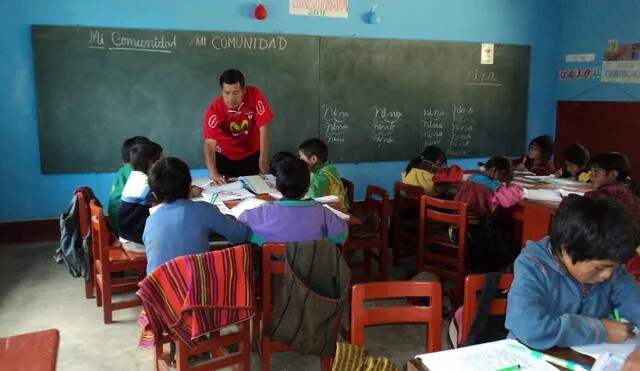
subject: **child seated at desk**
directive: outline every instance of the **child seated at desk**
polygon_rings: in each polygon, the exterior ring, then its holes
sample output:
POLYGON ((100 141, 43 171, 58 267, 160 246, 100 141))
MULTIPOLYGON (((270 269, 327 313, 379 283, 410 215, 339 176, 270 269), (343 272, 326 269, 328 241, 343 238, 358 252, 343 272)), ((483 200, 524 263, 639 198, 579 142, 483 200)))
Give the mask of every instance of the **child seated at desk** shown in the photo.
POLYGON ((487 217, 491 216, 498 206, 505 208, 510 208, 514 206, 525 198, 525 191, 522 186, 511 182, 514 176, 513 167, 510 160, 505 157, 493 157, 484 164, 485 171, 481 173, 472 175, 464 182, 455 196, 455 200, 467 203, 468 211, 480 217, 487 217))
POLYGON ((509 293, 505 326, 509 331, 508 338, 514 338, 535 349, 545 349, 603 343, 621 343, 632 337, 632 326, 640 324, 640 287, 622 265, 633 257, 640 240, 637 226, 631 215, 617 201, 582 197, 575 197, 561 204, 553 220, 550 236, 537 242, 529 241, 515 262, 515 277, 509 293), (621 323, 608 318, 614 309, 619 309, 620 315, 631 323, 621 323))
MULTIPOLYGON (((511 212, 506 213, 501 211, 511 208, 524 199, 526 192, 522 186, 511 182, 513 178, 513 166, 510 159, 505 157, 493 157, 484 164, 485 172, 473 175, 461 186, 453 199, 466 203, 471 217, 478 217, 471 219, 467 229, 467 242, 468 268, 470 272, 482 273, 502 270, 513 262, 520 250, 520 246, 514 243, 514 233, 511 212)), ((458 231, 454 228, 450 228, 449 233, 452 242, 457 243, 458 231)))
POLYGON ((120 241, 125 250, 140 253, 144 253, 145 251, 142 238, 146 220, 149 215, 149 209, 152 205, 154 199, 148 185, 148 172, 151 167, 162 155, 162 150, 159 145, 153 146, 151 143, 134 145, 131 150, 131 162, 133 169, 122 192, 121 205, 119 212, 120 241))
POLYGON ((345 188, 338 170, 328 158, 328 148, 325 143, 318 139, 314 138, 304 141, 299 148, 299 157, 308 165, 311 170, 311 181, 307 195, 310 198, 316 198, 331 195, 337 196, 342 209, 349 210, 350 207, 345 188))
POLYGON ((285 160, 286 159, 296 159, 295 155, 290 152, 286 151, 280 151, 276 153, 275 153, 271 159, 269 165, 272 176, 276 176, 276 170, 279 164, 285 160))
POLYGON ((594 156, 591 160, 591 181, 597 188, 584 194, 588 197, 601 197, 612 198, 623 204, 632 215, 640 227, 640 190, 630 178, 630 164, 628 159, 625 155, 615 152, 609 152, 594 156))
POLYGON ((158 161, 150 170, 149 179, 150 190, 161 204, 152 215, 148 217, 144 230, 143 240, 147 257, 147 273, 151 272, 163 263, 180 256, 209 252, 209 234, 218 233, 228 240, 232 246, 247 241, 250 231, 248 227, 230 216, 223 215, 214 206, 207 202, 189 200, 192 180, 187 164, 176 158, 169 157, 158 161))
POLYGON ((277 166, 276 173, 276 188, 282 193, 283 198, 246 211, 240 215, 239 220, 247 224, 252 231, 250 242, 261 245, 267 242, 293 242, 317 240, 327 237, 331 238, 335 243, 342 244, 347 238, 347 226, 345 222, 321 204, 311 199, 303 199, 309 188, 310 180, 310 174, 308 166, 300 159, 286 159, 277 166))
POLYGON ((583 146, 576 143, 566 148, 562 155, 565 167, 557 170, 555 176, 583 182, 588 182, 590 179, 590 173, 588 169, 589 159, 589 151, 583 146))
POLYGON ((439 193, 436 188, 436 182, 456 182, 462 180, 463 173, 459 167, 455 166, 448 168, 446 155, 441 148, 433 145, 428 145, 423 151, 420 156, 413 159, 409 162, 402 176, 402 182, 409 185, 413 185, 422 187, 426 195, 435 196, 439 193))
POLYGON ((132 147, 137 144, 148 144, 152 143, 149 139, 143 136, 135 136, 125 140, 122 146, 121 154, 123 165, 117 172, 110 192, 108 210, 112 230, 117 234, 119 230, 118 216, 121 203, 121 198, 123 189, 133 169, 130 158, 130 152, 132 147))
POLYGON ((554 143, 552 138, 546 134, 533 139, 529 144, 528 154, 520 159, 515 161, 516 171, 529 171, 539 176, 552 175, 555 170, 553 163, 550 160, 553 155, 554 149, 554 143))

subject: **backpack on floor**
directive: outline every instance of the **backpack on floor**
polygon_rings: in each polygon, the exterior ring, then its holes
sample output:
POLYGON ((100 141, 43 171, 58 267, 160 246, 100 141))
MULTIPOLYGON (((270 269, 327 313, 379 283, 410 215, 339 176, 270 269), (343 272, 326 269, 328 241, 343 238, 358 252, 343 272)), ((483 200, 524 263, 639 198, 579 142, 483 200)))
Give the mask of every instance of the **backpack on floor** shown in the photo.
POLYGON ((457 309, 449 327, 449 333, 448 342, 451 349, 455 348, 506 339, 508 331, 504 327, 505 315, 489 315, 493 300, 498 299, 506 298, 506 293, 498 293, 498 287, 502 273, 486 273, 485 278, 484 286, 479 300, 476 313, 471 328, 469 335, 466 341, 462 342, 462 326, 464 307, 462 306, 457 309))

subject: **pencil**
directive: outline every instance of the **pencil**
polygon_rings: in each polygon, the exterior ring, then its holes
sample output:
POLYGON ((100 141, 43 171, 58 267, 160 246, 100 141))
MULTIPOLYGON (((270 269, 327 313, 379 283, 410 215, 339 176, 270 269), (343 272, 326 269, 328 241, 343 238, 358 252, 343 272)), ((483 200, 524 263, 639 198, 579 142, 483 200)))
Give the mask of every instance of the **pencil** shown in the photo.
POLYGON ((519 365, 509 366, 511 367, 502 368, 495 371, 513 371, 521 369, 521 365, 517 364, 519 365))
POLYGON ((619 311, 616 307, 614 310, 615 321, 616 320, 617 322, 621 322, 621 319, 619 311))
POLYGON ((211 204, 215 204, 216 200, 217 200, 218 194, 216 193, 213 195, 212 196, 210 202, 211 204))

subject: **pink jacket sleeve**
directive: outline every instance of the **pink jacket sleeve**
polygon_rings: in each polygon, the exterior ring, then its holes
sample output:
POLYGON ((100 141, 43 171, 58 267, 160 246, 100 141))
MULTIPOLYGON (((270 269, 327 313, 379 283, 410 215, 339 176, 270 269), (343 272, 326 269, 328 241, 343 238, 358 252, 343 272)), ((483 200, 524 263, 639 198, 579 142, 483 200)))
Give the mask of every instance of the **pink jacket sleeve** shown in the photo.
POLYGON ((504 208, 509 208, 514 206, 525 198, 525 191, 523 187, 518 184, 510 183, 512 184, 503 185, 499 186, 494 195, 491 202, 493 208, 500 206, 504 208))

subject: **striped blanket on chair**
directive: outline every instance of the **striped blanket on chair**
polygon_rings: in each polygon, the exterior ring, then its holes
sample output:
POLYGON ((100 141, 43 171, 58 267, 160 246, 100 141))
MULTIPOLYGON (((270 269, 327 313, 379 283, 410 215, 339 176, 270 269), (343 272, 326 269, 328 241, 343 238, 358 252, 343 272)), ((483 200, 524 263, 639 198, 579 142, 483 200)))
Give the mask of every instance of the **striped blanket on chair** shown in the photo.
POLYGON ((201 254, 178 257, 160 266, 139 283, 137 295, 141 298, 144 308, 138 321, 143 328, 139 347, 147 348, 152 347, 164 332, 175 335, 192 349, 196 347, 195 339, 224 327, 246 321, 255 315, 253 284, 253 271, 251 261, 251 245, 245 244, 226 249, 201 254))

